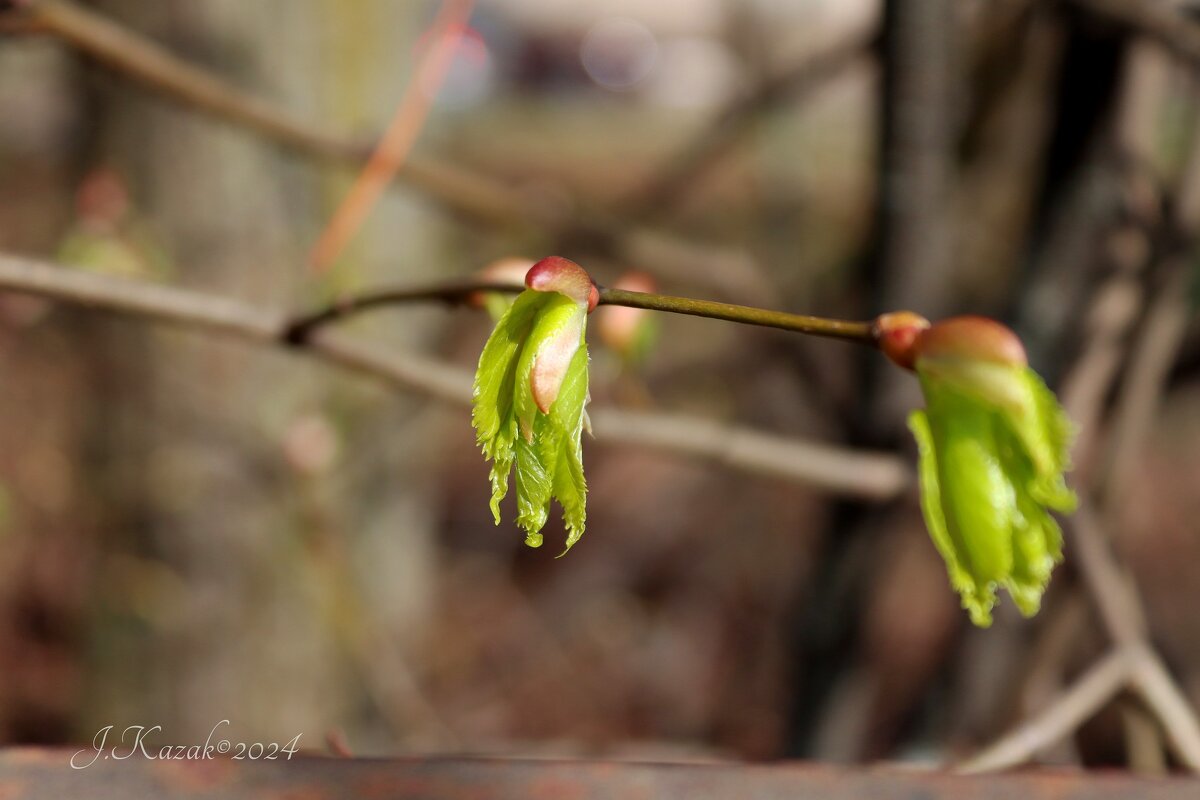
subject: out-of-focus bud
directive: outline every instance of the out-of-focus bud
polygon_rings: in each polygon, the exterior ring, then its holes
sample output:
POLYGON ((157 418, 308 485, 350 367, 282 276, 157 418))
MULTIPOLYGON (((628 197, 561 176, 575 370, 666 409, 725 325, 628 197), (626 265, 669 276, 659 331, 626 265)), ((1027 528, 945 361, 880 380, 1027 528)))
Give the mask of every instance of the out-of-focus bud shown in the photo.
POLYGON ((287 461, 299 472, 309 475, 318 475, 328 470, 340 455, 340 441, 337 431, 326 417, 316 414, 309 414, 301 417, 292 422, 285 431, 282 444, 287 461))
POLYGON ((125 220, 130 210, 129 194, 124 182, 118 174, 112 169, 102 167, 94 170, 84 178, 76 194, 76 208, 80 223, 93 232, 107 233, 117 230, 125 220))
POLYGON ((953 318, 922 328, 906 343, 913 321, 877 319, 881 348, 891 335, 895 343, 893 361, 916 370, 927 406, 910 414, 909 424, 919 444, 922 509, 932 538, 947 565, 950 579, 975 625, 989 626, 998 588, 1006 589, 1023 615, 1035 614, 1053 568, 1061 558, 1061 530, 1049 511, 1072 511, 1076 501, 1062 475, 1069 467, 1070 424, 1056 398, 1029 366, 1023 346, 1014 332, 994 320, 973 316, 953 318))
MULTIPOLYGON (((514 287, 518 288, 524 285, 525 276, 534 263, 532 259, 516 257, 509 257, 493 261, 475 274, 482 283, 493 284, 510 284, 514 287)), ((472 307, 486 309, 494 321, 498 321, 513 303, 516 294, 496 292, 474 292, 467 297, 467 304, 472 307)))
POLYGON ((159 244, 152 231, 142 225, 132 204, 126 183, 114 169, 100 166, 87 174, 76 192, 77 219, 59 244, 57 257, 60 261, 82 269, 118 276, 144 278, 164 278, 170 273, 171 263, 167 253, 159 244))
MULTIPOLYGON (((596 323, 598 333, 604 344, 620 355, 626 363, 638 363, 645 359, 656 338, 658 330, 655 317, 647 310, 614 305, 605 307, 598 312, 596 323)), ((658 291, 657 283, 648 273, 636 271, 626 273, 613 283, 612 288, 627 291, 653 293, 658 291)))

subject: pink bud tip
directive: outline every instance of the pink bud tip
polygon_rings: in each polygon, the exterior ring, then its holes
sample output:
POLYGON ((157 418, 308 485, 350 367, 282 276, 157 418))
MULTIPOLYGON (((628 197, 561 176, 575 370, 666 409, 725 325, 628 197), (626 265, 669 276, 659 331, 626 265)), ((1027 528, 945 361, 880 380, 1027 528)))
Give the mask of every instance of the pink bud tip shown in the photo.
POLYGON ((969 315, 950 318, 936 323, 921 333, 913 348, 916 359, 949 358, 969 359, 1014 366, 1026 366, 1028 362, 1025 350, 1020 340, 1013 331, 1001 323, 985 317, 969 315))
POLYGON ((897 365, 910 370, 914 368, 915 357, 914 344, 920 335, 930 327, 929 320, 909 310, 884 314, 877 317, 872 326, 872 335, 885 355, 897 365))
POLYGON ((574 262, 558 256, 550 256, 540 260, 530 268, 525 277, 525 286, 531 290, 547 292, 557 292, 581 304, 586 305, 589 313, 595 308, 599 300, 599 292, 590 276, 584 269, 574 262))

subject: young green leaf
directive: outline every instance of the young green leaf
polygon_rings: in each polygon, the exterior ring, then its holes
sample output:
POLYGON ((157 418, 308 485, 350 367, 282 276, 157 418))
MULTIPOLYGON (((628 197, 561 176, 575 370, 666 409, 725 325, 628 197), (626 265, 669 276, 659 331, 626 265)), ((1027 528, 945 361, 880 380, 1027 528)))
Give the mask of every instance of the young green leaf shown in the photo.
POLYGON ((1062 560, 1062 532, 1049 511, 1070 512, 1076 499, 1062 477, 1069 465, 1070 424, 1053 394, 1027 365, 1024 350, 1016 336, 1001 324, 978 317, 958 317, 931 326, 920 317, 902 314, 882 316, 876 325, 882 348, 894 360, 917 371, 927 408, 910 414, 909 424, 918 443, 922 509, 933 541, 946 563, 950 580, 975 625, 990 626, 998 588, 1007 590, 1022 615, 1035 615, 1055 564, 1062 560))
POLYGON ((490 505, 496 524, 500 522, 499 504, 507 492, 509 475, 516 456, 515 445, 519 434, 514 410, 517 364, 538 311, 545 301, 544 297, 536 293, 526 292, 521 294, 499 321, 481 355, 475 377, 473 391, 472 422, 485 457, 493 462, 490 474, 492 490, 490 505))
POLYGON ((485 457, 491 460, 492 511, 498 525, 500 520, 499 504, 507 492, 510 473, 516 471, 517 523, 525 532, 528 546, 539 547, 552 500, 559 500, 568 532, 567 550, 583 535, 586 516, 581 440, 586 421, 584 407, 588 399, 588 355, 585 337, 587 313, 594 305, 594 288, 583 269, 564 259, 550 258, 533 265, 525 281, 531 288, 522 293, 500 319, 482 353, 476 375, 473 402, 473 423, 485 457))

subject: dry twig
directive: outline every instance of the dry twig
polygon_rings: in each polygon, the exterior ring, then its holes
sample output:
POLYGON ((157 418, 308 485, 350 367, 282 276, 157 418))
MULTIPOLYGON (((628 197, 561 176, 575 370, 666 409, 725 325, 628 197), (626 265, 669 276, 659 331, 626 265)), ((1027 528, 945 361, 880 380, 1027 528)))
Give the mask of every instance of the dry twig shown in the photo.
POLYGON ((1116 695, 1128 681, 1130 674, 1130 659, 1125 651, 1117 650, 1094 664, 1072 687, 1057 698, 1041 712, 1023 721, 1012 730, 965 761, 956 766, 956 771, 971 774, 995 771, 1022 764, 1038 753, 1069 735, 1116 695))

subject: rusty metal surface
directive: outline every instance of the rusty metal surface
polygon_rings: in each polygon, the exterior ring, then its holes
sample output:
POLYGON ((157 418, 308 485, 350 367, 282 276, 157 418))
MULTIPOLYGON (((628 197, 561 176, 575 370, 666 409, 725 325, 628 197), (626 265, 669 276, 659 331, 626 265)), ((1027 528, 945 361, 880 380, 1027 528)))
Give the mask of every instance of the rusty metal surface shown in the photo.
POLYGON ((7 800, 53 800, 125 798, 219 798, 227 800, 319 800, 330 798, 469 798, 473 800, 582 800, 658 798, 737 798, 806 800, 1118 800, 1198 800, 1200 781, 1181 778, 1140 779, 1119 773, 1087 773, 1043 770, 996 776, 965 777, 884 767, 856 769, 809 764, 749 765, 729 764, 653 764, 608 762, 438 758, 376 760, 298 757, 289 762, 205 761, 101 760, 80 771, 69 766, 70 751, 51 749, 14 749, 0 752, 0 798, 7 800))

